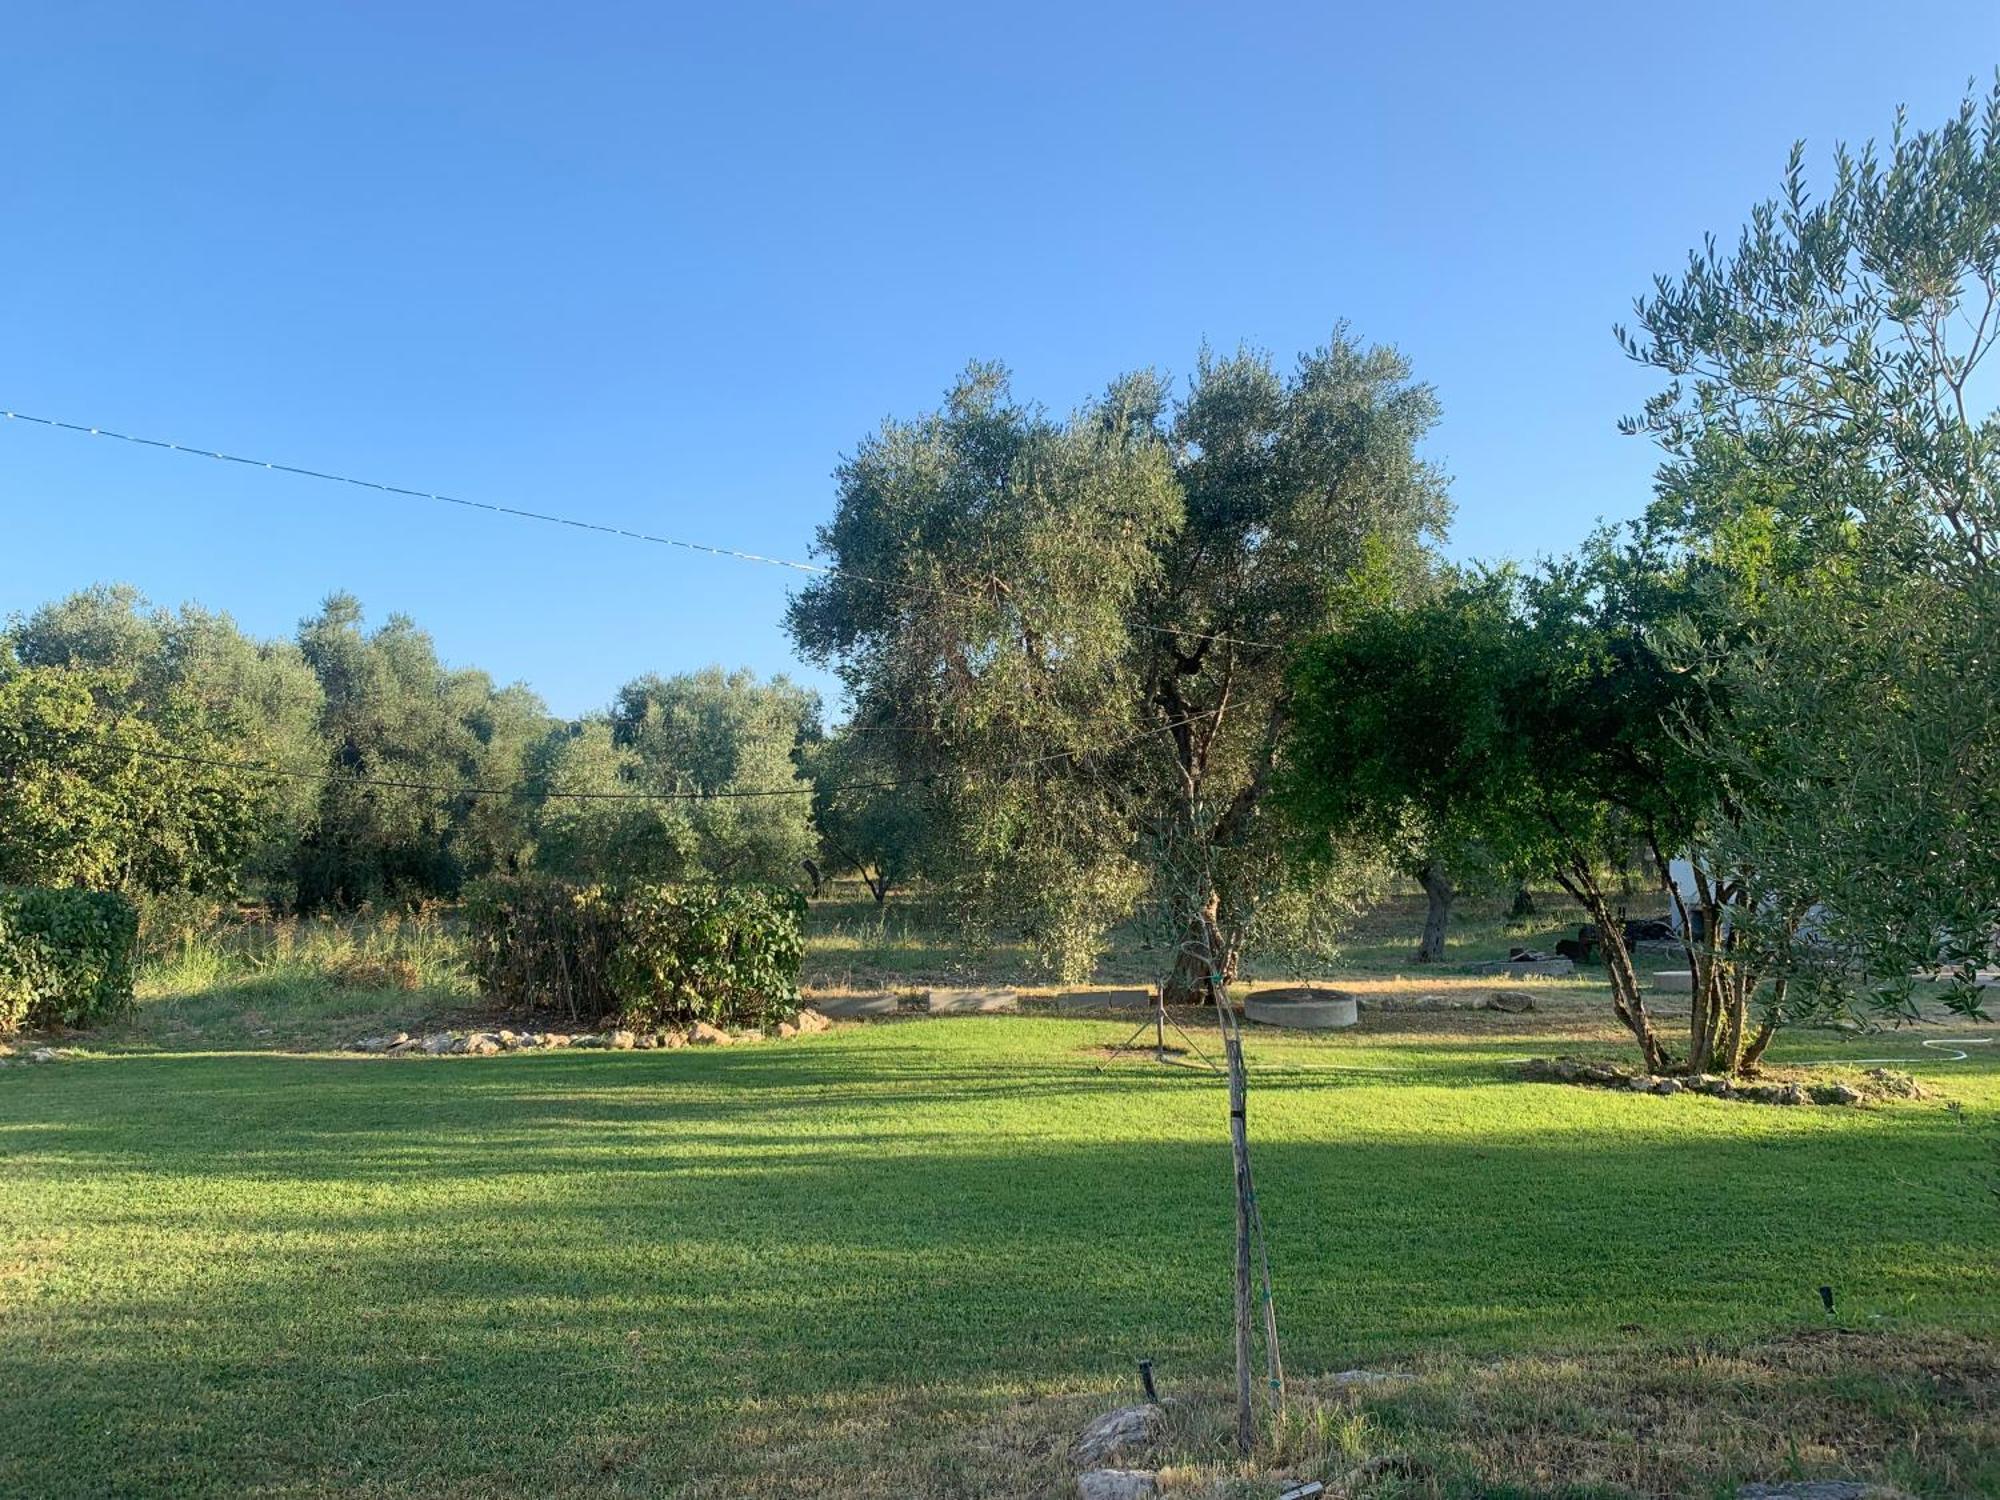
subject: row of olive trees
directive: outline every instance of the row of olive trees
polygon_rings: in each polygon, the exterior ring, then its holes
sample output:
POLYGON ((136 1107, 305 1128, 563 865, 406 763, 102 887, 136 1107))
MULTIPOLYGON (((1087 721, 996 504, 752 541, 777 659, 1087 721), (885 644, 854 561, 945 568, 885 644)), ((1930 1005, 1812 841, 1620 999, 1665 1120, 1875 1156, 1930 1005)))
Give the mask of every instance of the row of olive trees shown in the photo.
POLYGON ((298 910, 448 897, 481 872, 542 868, 585 879, 624 875, 796 881, 817 847, 805 758, 823 751, 815 696, 784 680, 708 671, 629 683, 607 713, 562 723, 525 686, 497 686, 484 672, 446 668, 427 634, 400 615, 370 630, 355 599, 336 594, 287 641, 253 640, 223 614, 152 609, 130 588, 94 588, 17 617, 0 637, 0 882, 95 886, 144 893, 252 894, 298 910), (733 797, 747 788, 793 795, 733 797))

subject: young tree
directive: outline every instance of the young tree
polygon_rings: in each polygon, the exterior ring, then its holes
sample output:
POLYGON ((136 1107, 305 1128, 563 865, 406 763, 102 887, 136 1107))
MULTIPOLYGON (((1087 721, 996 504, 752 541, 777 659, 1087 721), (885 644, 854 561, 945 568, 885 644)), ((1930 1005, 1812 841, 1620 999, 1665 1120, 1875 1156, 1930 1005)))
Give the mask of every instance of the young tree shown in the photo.
POLYGON ((1795 147, 1779 200, 1758 207, 1732 253, 1710 244, 1637 304, 1637 333, 1620 334, 1630 355, 1673 378, 1628 428, 1655 436, 1667 452, 1654 526, 1727 583, 1733 645, 1691 644, 1732 706, 1699 739, 1739 810, 1724 857, 1760 870, 1773 898, 1745 914, 1769 933, 1809 909, 1812 943, 1790 948, 1837 995, 1856 966, 1885 1005, 1906 1006, 1913 973, 1954 975, 1961 1008, 1977 1009, 1974 975, 1995 958, 2000 919, 2000 714, 2000 426, 1990 402, 1988 357, 2000 335, 2000 84, 1935 130, 1911 130, 1900 117, 1886 152, 1837 150, 1830 192, 1813 200, 1795 147))
POLYGON ((890 737, 903 732, 903 726, 883 725, 876 734, 849 726, 810 746, 804 764, 814 784, 813 818, 822 851, 861 877, 878 904, 886 903, 891 891, 907 884, 922 868, 935 817, 928 785, 902 779, 903 764, 890 737))
POLYGON ((1489 844, 1495 835, 1494 762, 1500 754, 1502 667, 1494 652, 1506 649, 1513 579, 1506 574, 1441 579, 1434 596, 1404 607, 1380 590, 1302 653, 1294 674, 1294 722, 1281 767, 1281 799, 1290 817, 1313 831, 1302 850, 1317 863, 1351 839, 1381 849, 1393 867, 1418 879, 1427 895, 1426 920, 1416 962, 1441 962, 1455 888, 1451 871, 1490 862, 1489 844))
POLYGON ((1263 811, 1287 715, 1287 653, 1329 620, 1334 584, 1376 545, 1413 575, 1449 516, 1442 477, 1415 455, 1437 412, 1434 397, 1393 350, 1360 347, 1342 330, 1285 376, 1263 354, 1203 355, 1189 390, 1176 401, 1153 374, 1127 377, 1064 422, 1014 402, 999 368, 975 365, 937 414, 886 427, 840 468, 838 512, 819 538, 831 571, 794 600, 790 624, 803 652, 839 670, 855 698, 857 723, 918 723, 930 732, 898 744, 899 763, 937 786, 937 858, 974 921, 1023 929, 1060 973, 1087 972, 1109 925, 1143 895, 1169 912, 1179 954, 1168 988, 1172 1000, 1206 999, 1212 976, 1233 977, 1258 904, 1285 860, 1263 811))
POLYGON ((1636 1040, 1650 1070, 1742 1072, 1753 1068, 1782 1016, 1782 995, 1759 1021, 1753 1006, 1775 955, 1750 939, 1745 916, 1765 897, 1754 870, 1709 862, 1717 831, 1737 815, 1708 765, 1689 745, 1715 712, 1711 690, 1661 650, 1661 631, 1698 609, 1700 591, 1642 546, 1616 547, 1602 537, 1581 557, 1521 578, 1503 572, 1469 578, 1413 604, 1367 612, 1304 653, 1298 670, 1294 728, 1283 776, 1283 804, 1314 850, 1326 839, 1359 832, 1412 850, 1475 839, 1497 864, 1556 881, 1586 910, 1601 936, 1615 1014, 1636 1040), (1641 989, 1623 931, 1622 909, 1602 876, 1610 850, 1635 843, 1644 847, 1660 894, 1673 900, 1672 851, 1693 850, 1700 898, 1683 904, 1681 938, 1696 980, 1679 1052, 1641 989))

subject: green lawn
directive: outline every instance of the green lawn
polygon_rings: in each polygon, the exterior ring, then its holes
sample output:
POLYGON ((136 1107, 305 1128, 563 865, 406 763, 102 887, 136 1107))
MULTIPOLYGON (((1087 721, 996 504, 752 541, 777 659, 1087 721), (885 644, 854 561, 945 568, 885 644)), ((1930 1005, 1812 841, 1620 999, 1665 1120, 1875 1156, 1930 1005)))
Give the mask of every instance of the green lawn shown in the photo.
MULTIPOLYGON (((1168 1391, 1207 1388, 1226 1371, 1230 1192, 1222 1090, 1209 1076, 1130 1061, 1100 1073, 1092 1050, 1130 1029, 1109 1023, 1002 1018, 890 1023, 738 1049, 426 1059, 133 1048, 0 1075, 0 1495, 939 1496, 1057 1492, 1062 1430, 1128 1390, 1135 1357, 1153 1357, 1168 1391)), ((1490 1358, 1735 1350, 1824 1325, 1815 1288, 1838 1289, 1837 1323, 1864 1341, 1972 1336, 1974 1370, 1992 1371, 2000 1210, 1982 1187, 2000 1096, 1995 1058, 1922 1069, 1954 1101, 1795 1110, 1513 1083, 1503 1059, 1576 1046, 1500 1017, 1492 1033, 1425 1031, 1413 1019, 1317 1041, 1252 1032, 1252 1138, 1291 1370, 1479 1368, 1490 1358)), ((1929 1437, 1895 1471, 1922 1489, 2000 1483, 1969 1439, 1929 1437)), ((1371 1418, 1317 1433, 1321 1451, 1358 1457, 1416 1444, 1387 1397, 1371 1418)), ((1793 1057, 1915 1051, 1908 1039, 1833 1042, 1820 1035, 1791 1044, 1793 1057)), ((1587 1372, 1555 1399, 1572 1422, 1606 1424, 1587 1372)), ((1480 1492, 1389 1465, 1377 1493, 1480 1492)), ((1847 1392, 1894 1427, 1911 1386, 1847 1392)), ((1524 1475, 1515 1494, 1626 1492, 1602 1474, 1582 1491, 1524 1475)), ((1992 1394, 1922 1397, 1927 1412, 1992 1394)))

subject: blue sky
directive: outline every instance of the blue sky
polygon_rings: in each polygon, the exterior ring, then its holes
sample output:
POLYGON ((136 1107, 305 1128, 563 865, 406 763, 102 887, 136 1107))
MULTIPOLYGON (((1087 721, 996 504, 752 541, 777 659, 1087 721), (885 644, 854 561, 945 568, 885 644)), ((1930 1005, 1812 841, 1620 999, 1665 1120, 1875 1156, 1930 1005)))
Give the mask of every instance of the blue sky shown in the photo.
MULTIPOLYGON (((147 5, 17 6, 0 59, 0 278, 0 406, 794 557, 831 508, 830 468, 884 417, 925 410, 969 357, 1009 362, 1020 393, 1062 410, 1137 365, 1186 373, 1202 340, 1294 352, 1322 341, 1337 318, 1408 352, 1446 411, 1430 450, 1455 475, 1458 556, 1534 556, 1643 505, 1654 455, 1613 426, 1652 386, 1609 336, 1636 292, 1775 188, 1790 141, 1807 137, 1817 171, 1833 141, 1885 133, 1898 102, 1929 122, 2000 61, 2000 8, 1985 4, 1736 4, 1675 6, 1175 6, 147 5)), ((94 581, 129 580, 160 602, 200 599, 262 634, 286 633, 333 587, 427 625, 448 659, 530 682, 565 714, 597 706, 636 673, 722 663, 797 671, 780 622, 788 574, 0 423, 0 610, 19 609, 94 581)))

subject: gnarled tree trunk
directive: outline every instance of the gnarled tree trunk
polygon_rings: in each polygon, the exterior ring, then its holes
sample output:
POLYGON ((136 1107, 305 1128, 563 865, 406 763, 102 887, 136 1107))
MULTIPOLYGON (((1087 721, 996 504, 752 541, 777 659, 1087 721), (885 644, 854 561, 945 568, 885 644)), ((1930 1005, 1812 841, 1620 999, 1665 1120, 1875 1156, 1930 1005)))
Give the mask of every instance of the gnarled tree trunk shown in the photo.
POLYGON ((1451 908, 1456 892, 1442 864, 1435 860, 1429 860, 1419 870, 1418 878, 1427 898, 1427 909, 1421 940, 1414 961, 1421 964, 1437 963, 1443 960, 1451 908))

